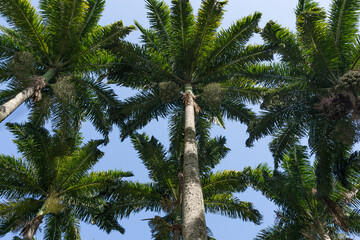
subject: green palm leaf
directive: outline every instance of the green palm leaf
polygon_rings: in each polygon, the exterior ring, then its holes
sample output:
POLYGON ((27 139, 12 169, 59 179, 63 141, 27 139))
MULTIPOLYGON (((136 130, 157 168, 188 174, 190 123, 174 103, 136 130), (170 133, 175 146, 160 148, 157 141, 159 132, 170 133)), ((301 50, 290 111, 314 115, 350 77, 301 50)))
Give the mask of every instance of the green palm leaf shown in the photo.
POLYGON ((257 210, 253 208, 253 204, 248 202, 244 202, 240 201, 234 197, 230 194, 218 194, 213 196, 209 199, 204 199, 204 203, 206 206, 206 212, 215 213, 219 213, 225 216, 233 218, 240 218, 246 221, 251 221, 259 225, 261 219, 261 215, 257 210))
POLYGON ((5 17, 10 24, 14 26, 32 40, 33 43, 37 45, 38 49, 41 49, 44 54, 49 58, 48 50, 49 46, 44 42, 45 36, 45 27, 43 24, 42 19, 36 12, 35 8, 31 6, 30 2, 23 0, 15 0, 17 1, 9 0, 5 0, 0 3, 0 10, 1 14, 5 17))

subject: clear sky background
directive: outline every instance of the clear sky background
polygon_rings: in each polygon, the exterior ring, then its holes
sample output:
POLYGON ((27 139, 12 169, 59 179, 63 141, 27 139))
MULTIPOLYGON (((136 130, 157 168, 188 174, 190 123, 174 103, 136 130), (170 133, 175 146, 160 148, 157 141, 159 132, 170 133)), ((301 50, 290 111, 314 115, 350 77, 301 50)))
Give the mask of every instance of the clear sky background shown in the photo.
MULTIPOLYGON (((245 148, 245 141, 247 137, 246 126, 236 122, 227 121, 225 130, 215 125, 212 131, 212 136, 223 135, 227 138, 227 146, 232 150, 215 170, 241 170, 247 166, 255 167, 259 164, 265 162, 272 166, 273 162, 271 155, 268 150, 269 137, 256 142, 254 148, 245 148)), ((218 240, 226 240, 235 239, 248 240, 253 239, 261 229, 273 224, 276 207, 259 193, 250 189, 245 192, 237 195, 241 200, 253 202, 255 206, 264 216, 262 224, 258 226, 236 219, 230 219, 219 215, 207 214, 207 225, 212 230, 214 237, 218 240)), ((297 4, 297 0, 229 0, 221 27, 227 28, 236 20, 257 11, 264 13, 259 27, 264 26, 269 20, 273 20, 291 29, 295 28, 295 20, 294 9, 297 4)), ((148 174, 130 143, 128 139, 120 143, 118 129, 114 128, 110 138, 110 143, 101 149, 106 153, 94 170, 121 169, 125 171, 132 171, 135 175, 131 180, 143 182, 149 182, 148 174)), ((151 239, 150 229, 146 221, 141 220, 162 214, 150 212, 141 212, 119 222, 126 230, 124 236, 115 231, 109 235, 93 226, 84 224, 81 225, 81 235, 83 240, 102 240, 107 239, 144 240, 151 239)), ((125 26, 130 25, 136 20, 145 27, 149 27, 146 15, 145 2, 141 0, 108 0, 100 24, 105 25, 121 19, 125 26)), ((154 121, 138 132, 144 132, 157 138, 167 147, 168 141, 167 120, 154 121)), ((2 123, 0 129, 0 153, 5 154, 19 156, 15 146, 12 141, 12 136, 2 123)), ((22 122, 26 121, 28 110, 22 105, 5 122, 22 122)), ((89 123, 84 123, 82 130, 86 141, 100 137, 89 123)), ((120 99, 132 96, 136 91, 114 87, 120 99)), ((135 31, 126 39, 133 42, 139 42, 139 32, 135 31)), ((200 5, 201 0, 191 0, 193 8, 196 12, 200 5)), ((317 0, 322 7, 329 8, 330 0, 317 0)), ((251 43, 261 43, 260 37, 254 37, 251 43)), ((2 239, 10 240, 13 236, 9 234, 2 239)), ((34 5, 38 5, 38 0, 31 0, 34 5)), ((42 239, 42 235, 38 232, 37 239, 42 239)), ((0 18, 0 25, 5 24, 4 20, 0 18)), ((166 0, 169 5, 171 0, 166 0)))

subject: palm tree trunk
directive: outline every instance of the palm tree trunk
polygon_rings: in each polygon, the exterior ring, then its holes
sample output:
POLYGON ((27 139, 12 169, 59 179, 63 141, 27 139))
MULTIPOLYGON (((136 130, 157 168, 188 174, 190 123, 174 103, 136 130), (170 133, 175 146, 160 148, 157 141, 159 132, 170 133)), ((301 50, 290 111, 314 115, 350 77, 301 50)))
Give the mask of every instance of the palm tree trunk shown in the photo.
POLYGON ((47 82, 55 75, 55 70, 53 69, 49 69, 42 77, 36 76, 34 78, 34 83, 29 87, 25 89, 21 92, 19 93, 13 98, 1 106, 0 107, 0 123, 6 118, 14 111, 26 100, 33 96, 35 97, 35 100, 40 100, 40 91, 45 87, 47 82))
POLYGON ((192 88, 190 84, 186 84, 184 96, 185 112, 185 121, 184 144, 184 149, 183 172, 184 176, 183 189, 183 199, 182 208, 183 216, 182 235, 184 240, 206 240, 207 238, 203 197, 200 179, 198 158, 196 142, 195 121, 195 97, 192 92, 192 88))
POLYGON ((41 224, 44 217, 44 215, 42 214, 38 214, 40 215, 35 216, 31 221, 22 231, 23 240, 32 240, 40 224, 41 224))
POLYGON ((180 240, 181 238, 180 239, 181 235, 181 227, 179 225, 175 224, 174 226, 173 235, 173 240, 180 240))
POLYGON ((323 237, 324 239, 325 240, 331 240, 331 239, 328 233, 326 232, 325 232, 323 237))

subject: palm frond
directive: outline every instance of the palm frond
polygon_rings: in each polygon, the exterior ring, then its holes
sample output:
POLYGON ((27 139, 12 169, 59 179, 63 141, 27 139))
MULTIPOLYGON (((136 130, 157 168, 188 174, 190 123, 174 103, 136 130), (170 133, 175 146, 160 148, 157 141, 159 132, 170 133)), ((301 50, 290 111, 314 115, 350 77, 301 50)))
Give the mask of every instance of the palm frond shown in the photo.
POLYGON ((55 188, 59 190, 63 189, 67 186, 71 185, 76 184, 81 177, 90 169, 96 164, 103 155, 103 153, 97 147, 105 142, 98 140, 96 141, 94 140, 89 142, 78 150, 79 151, 74 152, 72 156, 63 158, 61 164, 57 178, 56 186, 55 188))
POLYGON ((50 59, 48 52, 50 47, 46 45, 45 28, 42 18, 37 14, 35 9, 28 0, 5 0, 0 2, 0 11, 1 15, 5 17, 8 23, 13 26, 24 34, 28 36, 32 41, 31 42, 37 45, 38 49, 41 49, 43 53, 47 56, 48 60, 50 59))
POLYGON ((105 1, 103 0, 87 0, 86 2, 87 6, 85 11, 84 12, 84 20, 85 20, 81 30, 79 34, 80 36, 84 36, 91 32, 91 30, 95 28, 97 26, 98 22, 99 21, 105 6, 105 1))
POLYGON ((296 105, 286 105, 284 106, 280 105, 269 108, 266 112, 262 112, 262 116, 251 123, 248 127, 248 131, 250 135, 246 142, 246 146, 252 146, 253 142, 259 139, 264 136, 275 133, 278 130, 287 122, 291 122, 294 116, 297 116, 297 121, 301 122, 302 120, 304 123, 308 116, 302 114, 307 106, 306 101, 301 102, 297 102, 296 105))
POLYGON ((84 21, 83 13, 85 9, 85 5, 83 0, 73 0, 75 1, 64 0, 62 1, 56 0, 54 1, 41 1, 40 6, 41 12, 47 25, 47 30, 50 34, 46 37, 46 41, 52 54, 57 57, 56 61, 62 60, 58 58, 70 53, 69 52, 69 46, 75 44, 79 39, 79 35, 73 33, 78 33, 80 30, 84 21))
POLYGON ((217 194, 208 199, 204 199, 205 209, 206 212, 215 213, 219 213, 222 215, 233 218, 240 218, 245 221, 250 221, 256 223, 254 224, 259 224, 261 220, 261 215, 258 210, 254 209, 253 204, 248 202, 241 201, 234 197, 230 194, 217 194))
POLYGON ((224 7, 228 1, 206 0, 208 1, 202 1, 200 8, 199 8, 195 26, 194 25, 192 44, 194 45, 190 47, 193 49, 192 69, 195 69, 198 64, 199 60, 212 48, 212 45, 216 37, 217 29, 220 25, 221 20, 224 12, 224 7))
POLYGON ((44 239, 49 240, 51 239, 56 240, 61 240, 62 231, 61 224, 63 220, 64 214, 49 214, 45 217, 45 221, 46 223, 44 227, 44 239))
POLYGON ((170 20, 170 10, 168 6, 164 1, 160 0, 146 0, 146 7, 148 10, 147 14, 150 24, 150 28, 155 31, 153 32, 156 34, 156 38, 161 42, 160 46, 164 44, 168 46, 171 44, 170 29, 169 30, 170 20))
POLYGON ((19 199, 28 195, 34 194, 39 196, 46 193, 37 182, 37 179, 34 178, 34 173, 28 164, 20 159, 18 159, 8 156, 0 155, 0 166, 1 172, 0 174, 1 178, 0 183, 1 187, 0 191, 0 195, 5 198, 14 199, 19 199))
POLYGON ((214 44, 215 46, 209 55, 203 67, 198 72, 198 74, 205 75, 207 74, 208 65, 213 63, 215 61, 220 58, 220 59, 227 55, 230 52, 244 46, 245 44, 255 32, 259 21, 261 17, 261 13, 256 12, 254 14, 239 20, 234 23, 229 29, 220 31, 214 44))
POLYGON ((124 177, 131 177, 134 175, 130 172, 124 172, 120 170, 107 170, 109 171, 92 172, 81 177, 76 183, 77 184, 72 185, 67 188, 62 190, 58 195, 63 195, 65 194, 74 196, 78 196, 92 194, 94 195, 104 190, 104 189, 108 189, 116 187, 124 177))
POLYGON ((189 46, 189 42, 194 24, 194 17, 192 12, 193 10, 189 0, 172 0, 171 13, 171 33, 173 45, 177 47, 172 49, 172 54, 175 59, 174 63, 176 64, 173 68, 176 73, 184 79, 190 78, 189 77, 192 62, 190 60, 189 56, 192 56, 191 50, 191 46, 189 46))
POLYGON ((212 196, 217 194, 221 194, 225 192, 242 192, 246 190, 248 186, 249 180, 248 171, 251 169, 247 169, 243 171, 235 171, 231 170, 219 171, 215 173, 212 173, 202 179, 202 187, 204 198, 208 198, 212 196))
POLYGON ((171 162, 169 162, 167 158, 166 153, 164 146, 160 143, 153 137, 150 138, 144 134, 132 134, 131 139, 133 144, 149 173, 149 177, 155 182, 172 193, 172 194, 175 199, 177 198, 176 189, 175 191, 177 180, 177 172, 178 166, 172 166, 171 162))
POLYGON ((78 48, 76 49, 76 53, 69 55, 73 56, 62 64, 65 65, 72 63, 73 61, 77 61, 83 59, 91 58, 94 50, 100 47, 104 47, 105 44, 113 40, 124 37, 130 33, 135 27, 134 26, 124 27, 122 21, 119 21, 112 24, 102 27, 98 27, 88 35, 86 40, 82 44, 78 44, 78 48))
POLYGON ((339 74, 343 74, 349 67, 352 64, 350 55, 352 56, 351 52, 352 48, 351 43, 356 41, 358 31, 357 31, 359 15, 360 2, 356 0, 337 0, 332 3, 330 12, 329 17, 329 34, 333 40, 336 48, 337 54, 339 58, 339 64, 338 68, 339 74))
POLYGON ((29 198, 21 201, 7 201, 1 204, 0 205, 0 213, 1 217, 0 220, 0 236, 4 236, 11 231, 19 231, 21 228, 23 226, 30 221, 33 216, 37 213, 44 202, 34 199, 29 198))
POLYGON ((174 107, 174 103, 163 103, 161 100, 159 95, 155 94, 151 91, 144 91, 139 94, 133 97, 127 99, 122 106, 124 116, 129 116, 125 124, 122 128, 121 138, 123 139, 136 130, 143 127, 152 120, 157 119, 161 117, 166 117, 174 107))
POLYGON ((302 138, 307 135, 306 134, 306 123, 299 123, 294 121, 288 123, 284 126, 277 132, 274 134, 274 138, 269 145, 269 148, 272 153, 274 160, 275 169, 277 169, 279 161, 280 162, 282 158, 283 160, 284 155, 286 152, 288 150, 293 146, 302 138))
MULTIPOLYGON (((219 164, 222 159, 227 155, 230 150, 230 149, 226 147, 226 138, 222 136, 214 138, 211 139, 209 138, 204 139, 201 141, 199 141, 198 147, 199 169, 201 175, 206 175, 218 164, 219 164)), ((204 135, 200 134, 201 138, 204 135)))
MULTIPOLYGON (((302 43, 302 47, 305 49, 308 60, 310 58, 312 63, 311 67, 314 72, 319 74, 318 79, 324 81, 324 79, 332 83, 337 82, 336 69, 338 64, 338 60, 336 56, 331 49, 335 46, 332 41, 326 37, 327 33, 328 26, 325 20, 326 14, 323 8, 314 7, 297 14, 297 28, 299 33, 299 37, 302 43)), ((326 82, 322 83, 326 85, 326 82)))
POLYGON ((288 64, 296 70, 300 71, 304 71, 304 67, 306 70, 306 63, 299 44, 295 34, 289 31, 288 29, 284 28, 272 21, 269 21, 264 28, 261 34, 266 44, 267 44, 275 48, 276 52, 280 55, 280 57, 283 62, 288 64))

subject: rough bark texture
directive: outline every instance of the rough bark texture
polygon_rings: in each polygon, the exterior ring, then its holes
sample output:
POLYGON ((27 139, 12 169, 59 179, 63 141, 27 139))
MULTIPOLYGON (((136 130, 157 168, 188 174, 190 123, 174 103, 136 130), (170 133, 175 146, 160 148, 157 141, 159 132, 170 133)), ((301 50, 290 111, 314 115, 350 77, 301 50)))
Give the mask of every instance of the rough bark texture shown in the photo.
POLYGON ((14 111, 26 100, 32 97, 35 102, 40 100, 41 98, 41 91, 46 85, 48 80, 49 81, 55 74, 55 70, 51 69, 49 70, 42 76, 34 76, 34 80, 33 84, 21 92, 19 93, 13 98, 1 106, 0 107, 0 123, 6 118, 14 111))
POLYGON ((44 217, 44 215, 38 215, 32 219, 30 223, 26 226, 24 228, 21 232, 22 236, 23 236, 23 240, 32 240, 40 224, 41 224, 44 217))
POLYGON ((195 120, 195 97, 190 89, 184 93, 185 113, 184 153, 183 170, 184 179, 183 186, 183 205, 182 203, 183 218, 182 235, 184 240, 206 240, 207 238, 203 197, 200 179, 198 157, 196 143, 195 120))

